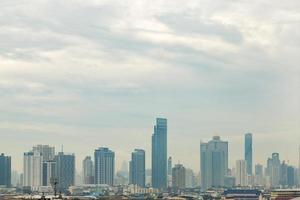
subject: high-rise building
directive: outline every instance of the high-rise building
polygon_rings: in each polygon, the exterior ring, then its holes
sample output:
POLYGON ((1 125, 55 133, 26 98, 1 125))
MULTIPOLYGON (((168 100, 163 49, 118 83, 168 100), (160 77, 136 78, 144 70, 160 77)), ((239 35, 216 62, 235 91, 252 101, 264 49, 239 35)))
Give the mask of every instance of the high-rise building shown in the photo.
POLYGON ((82 173, 83 183, 86 184, 94 184, 94 164, 91 158, 91 156, 86 156, 82 163, 82 168, 83 166, 82 173))
POLYGON ((212 140, 207 143, 201 143, 200 145, 201 169, 201 181, 202 189, 205 190, 211 187, 220 187, 224 186, 224 179, 227 174, 228 168, 228 142, 226 141, 221 141, 220 137, 218 136, 214 136, 212 140))
POLYGON ((280 169, 280 178, 279 182, 280 184, 283 188, 287 186, 287 172, 288 166, 285 162, 284 160, 281 164, 280 169))
POLYGON ((135 149, 133 153, 131 154, 130 169, 130 178, 129 180, 130 184, 133 184, 141 187, 145 187, 145 176, 146 178, 145 169, 145 151, 141 149, 135 149))
POLYGON ((244 160, 237 160, 236 163, 236 185, 239 186, 246 186, 247 184, 247 170, 246 161, 244 160))
POLYGON ((251 133, 247 133, 246 135, 245 133, 245 144, 244 142, 245 148, 245 159, 247 166, 247 173, 248 175, 252 175, 252 135, 251 133))
POLYGON ((73 154, 65 154, 64 152, 60 152, 55 156, 56 168, 56 175, 58 183, 57 189, 62 192, 66 192, 69 187, 74 185, 75 183, 75 155, 73 154))
POLYGON ((56 178, 56 162, 53 160, 47 160, 49 161, 44 161, 43 164, 43 186, 51 186, 51 180, 55 178, 56 178))
POLYGON ((5 156, 2 152, 0 155, 0 186, 10 187, 11 185, 11 157, 9 156, 5 156))
POLYGON ((185 169, 185 187, 188 188, 194 188, 196 184, 195 175, 192 169, 186 168, 185 169))
POLYGON ((256 186, 262 186, 263 184, 263 166, 260 164, 256 164, 255 167, 255 180, 254 182, 256 186))
POLYGON ((159 189, 166 189, 167 187, 167 119, 163 118, 157 118, 156 120, 156 124, 154 127, 154 132, 152 136, 152 187, 159 189))
POLYGON ((266 171, 266 175, 270 178, 270 186, 274 188, 279 187, 280 183, 280 173, 281 163, 279 157, 279 153, 273 153, 272 156, 272 158, 268 158, 266 171))
POLYGON ((33 147, 33 152, 37 152, 41 153, 41 154, 43 157, 43 161, 47 161, 54 160, 55 156, 55 147, 52 147, 48 145, 37 145, 33 147))
POLYGON ((185 168, 184 166, 180 164, 176 164, 172 169, 172 187, 178 189, 183 189, 187 186, 185 186, 186 173, 185 168))
POLYGON ((35 191, 39 189, 40 186, 42 186, 43 176, 43 158, 42 154, 36 151, 34 152, 30 151, 32 152, 28 152, 24 153, 23 164, 23 186, 26 186, 31 188, 31 190, 35 191))
POLYGON ((287 169, 287 185, 290 189, 291 188, 296 185, 295 176, 296 173, 294 172, 296 171, 294 167, 292 166, 288 166, 287 169))
POLYGON ((104 184, 111 185, 111 187, 114 183, 115 160, 115 153, 109 149, 107 148, 101 147, 97 149, 96 148, 94 155, 95 159, 95 184, 104 184))
POLYGON ((167 175, 168 173, 168 187, 172 187, 172 167, 173 169, 172 162, 172 158, 173 157, 169 156, 168 161, 168 170, 167 175))

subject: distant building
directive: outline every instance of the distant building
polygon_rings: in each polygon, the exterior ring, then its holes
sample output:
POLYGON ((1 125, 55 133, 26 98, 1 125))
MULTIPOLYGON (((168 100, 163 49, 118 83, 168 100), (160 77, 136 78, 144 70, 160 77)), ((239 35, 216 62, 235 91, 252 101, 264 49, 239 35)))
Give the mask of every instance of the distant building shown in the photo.
POLYGON ((233 176, 227 176, 224 178, 224 182, 225 188, 232 188, 236 185, 235 181, 236 183, 236 178, 233 176))
POLYGON ((48 160, 50 161, 44 161, 43 164, 43 186, 51 186, 51 180, 55 178, 56 178, 56 163, 53 159, 52 161, 48 160))
POLYGON ((83 166, 82 173, 83 183, 86 184, 94 184, 94 164, 90 156, 89 156, 85 157, 85 158, 82 163, 82 168, 83 166))
POLYGON ((281 163, 279 157, 279 153, 273 153, 272 156, 272 158, 269 158, 267 164, 268 164, 267 168, 267 172, 270 178, 270 185, 272 188, 276 188, 279 187, 280 183, 280 173, 281 163))
POLYGON ((59 152, 58 155, 55 156, 56 168, 56 175, 58 183, 58 191, 65 192, 66 192, 69 187, 74 185, 75 183, 75 155, 73 154, 66 154, 62 152, 59 152))
POLYGON ((188 188, 194 188, 196 184, 195 175, 192 169, 186 168, 185 169, 185 187, 188 188))
POLYGON ((296 171, 294 167, 292 166, 288 166, 287 169, 287 185, 290 189, 291 188, 296 185, 296 181, 295 176, 296 173, 294 172, 296 171))
POLYGON ((168 187, 172 187, 172 170, 173 166, 172 163, 172 158, 171 155, 168 159, 168 173, 167 171, 168 177, 168 187))
POLYGON ((260 164, 256 164, 255 167, 255 180, 254 182, 256 186, 262 186, 263 184, 263 166, 260 164))
POLYGON ((239 186, 247 186, 247 168, 246 161, 244 160, 237 160, 236 163, 236 185, 239 186))
POLYGON ((280 178, 279 182, 281 187, 283 188, 287 187, 287 170, 288 166, 285 162, 284 160, 281 164, 280 169, 280 178))
POLYGON ((173 167, 172 172, 172 187, 178 189, 184 189, 185 187, 185 182, 186 176, 185 178, 186 172, 184 166, 180 164, 177 164, 173 167))
POLYGON ((201 162, 201 181, 202 189, 205 190, 212 187, 221 187, 225 186, 224 181, 225 176, 227 175, 228 165, 228 142, 226 141, 221 141, 219 136, 214 136, 212 140, 207 143, 202 143, 200 144, 201 162))
POLYGON ((247 166, 246 165, 247 169, 247 173, 248 175, 252 175, 252 135, 251 133, 247 133, 246 135, 245 133, 245 159, 247 166))
POLYGON ((157 118, 156 120, 156 124, 154 127, 154 132, 152 136, 152 184, 153 188, 160 189, 166 189, 167 187, 167 119, 161 118, 157 118))
POLYGON ((140 187, 145 187, 146 170, 145 167, 145 151, 141 149, 135 149, 133 153, 132 151, 130 165, 130 178, 129 180, 130 184, 136 185, 140 187))
POLYGON ((2 152, 0 155, 0 186, 11 187, 11 157, 9 156, 5 156, 2 152))
POLYGON ((37 152, 41 153, 41 154, 43 157, 43 161, 47 161, 54 160, 55 156, 55 147, 52 147, 48 145, 37 145, 33 147, 33 152, 37 152))
POLYGON ((97 149, 96 148, 94 155, 95 159, 95 184, 106 184, 112 186, 114 185, 115 162, 115 153, 109 149, 107 148, 102 147, 97 149))
POLYGON ((32 191, 37 191, 40 186, 42 186, 43 176, 43 157, 41 153, 36 151, 34 152, 31 151, 29 152, 24 153, 23 164, 23 186, 28 187, 30 187, 32 191))

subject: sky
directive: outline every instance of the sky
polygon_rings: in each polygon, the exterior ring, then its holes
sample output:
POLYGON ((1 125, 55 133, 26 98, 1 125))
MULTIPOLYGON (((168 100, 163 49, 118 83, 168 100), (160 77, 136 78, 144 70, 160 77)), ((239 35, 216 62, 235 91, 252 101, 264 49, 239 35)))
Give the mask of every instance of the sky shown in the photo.
POLYGON ((266 159, 274 152, 279 152, 281 160, 286 160, 293 165, 298 165, 300 138, 300 1, 223 0, 83 0, 0 0, 0 151, 12 157, 12 169, 22 171, 22 155, 36 144, 47 144, 55 146, 58 152, 63 144, 64 151, 76 154, 77 170, 81 172, 81 163, 85 156, 92 155, 95 149, 101 146, 110 147, 116 154, 116 169, 120 168, 122 162, 130 160, 130 153, 136 148, 146 149, 146 166, 151 167, 151 137, 156 117, 166 117, 168 121, 168 154, 172 156, 174 164, 178 162, 199 172, 199 149, 200 141, 207 141, 214 135, 220 135, 221 139, 229 141, 229 165, 234 166, 235 160, 243 158, 244 133, 253 132, 254 163, 266 164, 266 159))

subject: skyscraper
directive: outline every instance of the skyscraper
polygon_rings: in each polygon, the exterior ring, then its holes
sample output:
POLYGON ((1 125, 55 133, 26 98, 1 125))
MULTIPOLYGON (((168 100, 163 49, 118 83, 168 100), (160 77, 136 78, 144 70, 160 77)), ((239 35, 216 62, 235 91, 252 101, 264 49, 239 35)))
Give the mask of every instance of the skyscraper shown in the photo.
POLYGON ((185 187, 188 188, 194 188, 196 183, 194 182, 196 182, 195 179, 195 175, 192 169, 186 168, 185 169, 185 187))
POLYGON ((247 133, 246 135, 245 133, 245 159, 247 166, 247 173, 248 175, 252 175, 252 135, 251 133, 247 133))
POLYGON ((247 178, 246 165, 246 161, 244 160, 237 160, 236 163, 236 185, 239 186, 246 186, 247 184, 247 178))
POLYGON ((200 163, 201 169, 201 177, 202 189, 205 190, 211 187, 220 187, 224 186, 224 179, 227 174, 228 168, 228 142, 226 141, 221 141, 219 136, 214 136, 212 140, 207 143, 201 143, 200 145, 200 149, 201 165, 200 163))
POLYGON ((42 154, 36 151, 34 152, 30 151, 32 152, 26 152, 24 153, 23 164, 23 186, 26 186, 32 188, 30 189, 34 191, 38 190, 39 187, 42 186, 43 176, 43 159, 42 154))
POLYGON ((184 189, 186 187, 185 182, 186 178, 186 174, 185 167, 181 164, 176 164, 172 169, 172 187, 178 189, 184 189))
POLYGON ((280 183, 280 169, 281 165, 279 157, 279 153, 273 153, 272 156, 272 158, 268 158, 267 164, 266 175, 270 177, 270 186, 273 187, 278 187, 280 183))
POLYGON ((53 160, 47 160, 49 161, 44 161, 43 164, 43 186, 51 186, 51 179, 56 178, 56 162, 53 160))
POLYGON ((171 155, 168 159, 168 171, 167 172, 168 176, 167 174, 168 178, 168 187, 172 187, 172 167, 173 169, 172 162, 172 158, 171 155))
POLYGON ((82 163, 83 170, 82 168, 83 183, 86 184, 93 184, 94 182, 94 165, 92 160, 90 156, 86 156, 82 163))
POLYGON ((167 119, 163 118, 157 118, 156 120, 156 124, 154 127, 154 132, 152 136, 152 185, 154 188, 161 189, 166 189, 167 187, 167 119))
POLYGON ((55 147, 51 147, 48 145, 37 145, 33 147, 33 152, 37 152, 41 153, 41 154, 43 157, 43 161, 47 161, 54 160, 55 156, 55 147))
POLYGON ((256 164, 255 167, 255 184, 256 186, 260 186, 263 185, 263 166, 260 164, 256 164))
POLYGON ((0 186, 10 187, 11 185, 11 157, 9 156, 5 156, 2 152, 0 155, 0 186))
POLYGON ((295 168, 292 166, 288 166, 287 169, 287 186, 291 188, 294 186, 295 186, 296 182, 295 184, 295 168))
POLYGON ((58 155, 55 156, 56 168, 56 175, 58 183, 57 189, 62 192, 66 192, 69 187, 69 186, 73 186, 75 183, 75 155, 73 154, 66 154, 62 152, 59 152, 58 155))
POLYGON ((114 183, 115 160, 115 153, 107 148, 101 147, 97 149, 96 149, 94 154, 95 160, 95 184, 104 184, 111 185, 111 187, 114 183))
POLYGON ((141 187, 145 187, 145 151, 141 149, 135 149, 133 153, 131 154, 130 169, 130 184, 132 184, 137 185, 141 187))

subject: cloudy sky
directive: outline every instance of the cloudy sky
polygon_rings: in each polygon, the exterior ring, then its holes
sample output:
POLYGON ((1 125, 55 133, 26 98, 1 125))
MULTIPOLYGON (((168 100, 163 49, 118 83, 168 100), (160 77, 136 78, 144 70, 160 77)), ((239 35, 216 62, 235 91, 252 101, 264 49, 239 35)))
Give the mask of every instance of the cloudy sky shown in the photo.
POLYGON ((150 166, 151 135, 156 117, 168 117, 169 154, 172 155, 175 163, 179 161, 186 166, 199 171, 199 140, 206 141, 214 135, 219 135, 225 140, 229 140, 230 164, 233 165, 235 160, 243 158, 243 134, 251 131, 254 135, 254 162, 265 164, 267 158, 273 152, 279 152, 282 159, 287 160, 295 166, 298 162, 298 147, 300 143, 300 7, 300 0, 249 1, 245 0, 71 0, 0 0, 0 151, 13 156, 13 169, 22 170, 22 153, 29 150, 33 144, 48 144, 56 146, 58 151, 63 143, 65 152, 76 152, 78 172, 85 155, 92 155, 94 149, 100 146, 107 146, 116 152, 117 169, 124 160, 129 160, 133 148, 145 148, 147 153, 147 165, 150 166))

